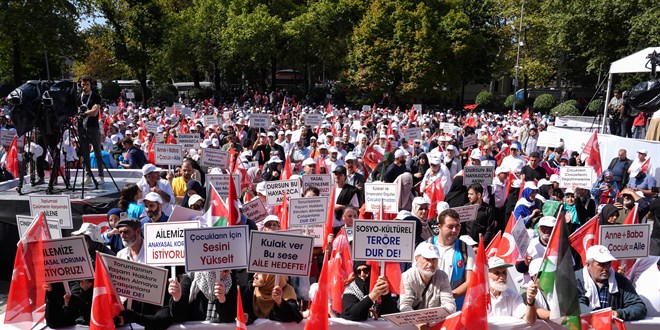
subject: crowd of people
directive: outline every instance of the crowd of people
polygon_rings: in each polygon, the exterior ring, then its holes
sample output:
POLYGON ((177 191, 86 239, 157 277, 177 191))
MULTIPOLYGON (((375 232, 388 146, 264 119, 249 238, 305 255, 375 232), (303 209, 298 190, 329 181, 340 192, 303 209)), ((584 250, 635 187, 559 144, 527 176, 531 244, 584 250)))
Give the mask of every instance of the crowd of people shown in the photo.
MULTIPOLYGON (((303 278, 248 273, 244 270, 213 272, 178 272, 170 281, 163 306, 135 303, 116 318, 117 325, 135 322, 151 329, 164 329, 174 323, 188 321, 235 322, 237 298, 240 294, 250 324, 259 317, 281 322, 301 322, 316 294, 318 277, 323 258, 333 252, 332 238, 344 228, 351 228, 354 220, 379 218, 365 209, 365 183, 378 182, 395 183, 399 192, 398 213, 385 218, 416 222, 414 260, 401 264, 401 283, 392 283, 389 277, 371 273, 372 264, 355 261, 343 284, 342 310, 330 310, 330 316, 356 321, 376 319, 385 314, 443 306, 450 312, 460 311, 473 273, 476 245, 483 238, 485 247, 507 228, 508 221, 523 221, 531 241, 515 263, 508 263, 495 254, 487 260, 491 305, 489 316, 512 316, 530 323, 550 319, 550 305, 534 280, 542 274, 541 264, 551 233, 559 220, 565 223, 572 234, 595 216, 600 225, 621 225, 634 211, 635 223, 654 223, 650 244, 651 256, 637 260, 634 266, 623 263, 615 268, 616 260, 606 246, 594 245, 587 250, 585 261, 575 252, 575 270, 582 313, 611 306, 613 316, 629 321, 660 315, 657 276, 660 272, 660 205, 658 187, 646 160, 652 155, 645 149, 636 150, 632 160, 623 148, 591 186, 560 187, 560 167, 586 165, 580 150, 567 150, 562 144, 553 148, 538 146, 539 134, 554 123, 553 116, 511 112, 504 114, 469 111, 433 111, 371 108, 358 111, 330 106, 304 106, 290 101, 278 107, 252 103, 214 106, 212 102, 196 102, 177 108, 147 108, 121 103, 116 113, 106 106, 98 116, 101 149, 89 152, 92 166, 140 170, 143 177, 137 183, 124 186, 116 207, 108 211, 109 230, 101 233, 99 228, 88 223, 72 234, 87 236, 91 255, 98 250, 137 262, 145 262, 142 232, 143 223, 168 221, 174 205, 201 211, 208 202, 206 174, 235 172, 241 175, 238 197, 242 204, 261 198, 265 205, 267 193, 265 182, 317 174, 332 174, 335 191, 333 232, 329 234, 328 252, 316 247, 311 275, 303 278), (154 143, 176 144, 180 133, 198 136, 198 145, 184 151, 184 161, 173 169, 163 171, 153 160, 154 143), (493 184, 463 184, 466 166, 493 166, 493 184), (207 166, 200 161, 205 149, 231 150, 233 166, 207 166), (454 208, 478 204, 477 220, 463 221, 454 208), (257 128, 250 124, 252 114, 269 114, 270 127, 257 128), (308 114, 323 114, 323 122, 313 125, 305 123, 308 114), (219 125, 204 125, 204 115, 217 115, 219 125), (422 135, 408 141, 405 130, 419 128, 422 135), (464 146, 465 138, 476 134, 476 143, 464 146), (146 130, 149 123, 158 123, 156 132, 146 130)), ((53 328, 89 322, 93 280, 70 283, 71 293, 66 293, 61 283, 47 286, 46 321, 53 328)), ((266 207, 269 215, 258 223, 243 215, 240 221, 252 230, 279 231, 283 223, 276 208, 266 207)), ((319 196, 319 189, 310 186, 301 196, 319 196)), ((64 161, 77 162, 75 151, 64 161)), ((429 329, 429 324, 417 324, 418 329, 429 329)))

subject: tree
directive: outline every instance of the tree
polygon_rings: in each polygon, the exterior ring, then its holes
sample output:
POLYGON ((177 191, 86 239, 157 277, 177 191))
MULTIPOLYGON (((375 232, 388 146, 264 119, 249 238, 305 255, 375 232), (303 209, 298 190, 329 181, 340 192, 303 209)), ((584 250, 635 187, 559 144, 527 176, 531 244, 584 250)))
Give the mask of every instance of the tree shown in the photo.
POLYGON ((87 74, 99 81, 108 81, 131 77, 130 68, 124 63, 119 61, 112 52, 111 35, 112 31, 106 26, 96 25, 83 32, 86 46, 83 51, 87 55, 79 61, 74 61, 74 72, 79 76, 87 74))
POLYGON ((552 95, 548 94, 540 94, 534 101, 533 106, 535 111, 546 112, 551 109, 555 105, 556 101, 552 95))
POLYGON ((551 110, 552 113, 558 113, 559 118, 560 117, 567 116, 579 116, 580 112, 577 107, 577 102, 574 100, 568 100, 558 105, 551 110))
POLYGON ((488 107, 494 104, 495 99, 494 98, 493 94, 488 91, 481 91, 477 96, 475 100, 475 103, 479 104, 481 106, 488 107))

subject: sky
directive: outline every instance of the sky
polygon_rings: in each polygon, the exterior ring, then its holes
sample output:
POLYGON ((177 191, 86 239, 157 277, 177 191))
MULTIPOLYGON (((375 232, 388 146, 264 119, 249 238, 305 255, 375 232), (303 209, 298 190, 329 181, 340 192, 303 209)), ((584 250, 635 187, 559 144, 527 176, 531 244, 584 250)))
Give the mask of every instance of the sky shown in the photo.
POLYGON ((80 25, 80 29, 83 30, 87 29, 93 25, 95 24, 99 24, 101 25, 105 24, 105 20, 103 17, 97 16, 83 16, 81 19, 80 25))

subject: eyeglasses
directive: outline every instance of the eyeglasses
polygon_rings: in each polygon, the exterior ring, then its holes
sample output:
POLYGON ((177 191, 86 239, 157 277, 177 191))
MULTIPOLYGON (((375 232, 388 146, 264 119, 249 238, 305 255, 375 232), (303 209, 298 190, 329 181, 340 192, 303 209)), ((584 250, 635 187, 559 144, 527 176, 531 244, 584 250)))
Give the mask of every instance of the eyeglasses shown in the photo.
POLYGON ((421 207, 420 206, 419 211, 427 211, 430 209, 427 207, 421 207))
POLYGON ((370 268, 358 268, 357 270, 356 268, 356 273, 360 274, 361 273, 369 274, 370 272, 370 268))

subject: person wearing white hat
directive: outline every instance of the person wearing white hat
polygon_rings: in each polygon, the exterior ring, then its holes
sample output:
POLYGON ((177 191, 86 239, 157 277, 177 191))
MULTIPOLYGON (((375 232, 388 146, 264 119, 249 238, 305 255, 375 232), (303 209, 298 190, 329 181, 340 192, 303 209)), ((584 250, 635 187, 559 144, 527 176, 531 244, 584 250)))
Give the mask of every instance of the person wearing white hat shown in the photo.
POLYGON ((276 231, 280 230, 280 219, 275 215, 268 215, 263 221, 258 224, 262 227, 258 230, 263 231, 276 231))
POLYGON ((147 217, 141 219, 142 224, 148 223, 163 222, 167 222, 169 219, 169 217, 163 213, 163 202, 160 195, 155 192, 150 192, 144 197, 143 201, 147 212, 147 217))
POLYGON ((70 236, 79 236, 83 235, 85 239, 90 256, 95 254, 96 251, 104 253, 111 255, 116 255, 105 244, 100 228, 95 224, 83 222, 81 226, 78 230, 72 232, 70 236))
POLYGON ((445 151, 442 155, 441 161, 445 164, 450 174, 450 178, 454 178, 458 173, 462 171, 463 167, 460 159, 458 156, 460 152, 453 144, 447 144, 445 151))
MULTIPOLYGON (((399 308, 403 312, 438 307, 445 307, 450 314, 456 311, 456 304, 451 289, 448 276, 444 271, 438 271, 438 260, 440 257, 440 252, 436 246, 427 242, 423 242, 417 245, 414 254, 414 266, 405 271, 401 276, 401 280, 404 288, 399 300, 400 304, 399 308)), ((428 328, 428 324, 417 324, 418 329, 428 328)))
POLYGON ((657 190, 657 186, 655 178, 647 173, 640 167, 636 167, 631 171, 630 175, 630 179, 628 183, 628 188, 631 188, 636 191, 640 191, 646 196, 648 196, 647 201, 650 201, 650 197, 654 196, 656 194, 653 190, 655 187, 657 190))
MULTIPOLYGON (((420 184, 420 190, 429 201, 432 197, 428 195, 429 185, 436 184, 436 180, 441 180, 437 184, 442 187, 444 192, 448 192, 451 188, 452 182, 449 171, 444 163, 442 162, 439 153, 431 152, 427 154, 429 165, 429 169, 425 173, 420 184)), ((435 203, 434 204, 430 207, 434 207, 435 203)))
MULTIPOLYGON (((483 199, 485 203, 494 206, 497 210, 501 209, 504 205, 506 201, 507 193, 506 188, 509 175, 509 169, 502 166, 496 168, 495 172, 495 176, 491 185, 491 194, 485 194, 483 199), (494 197, 494 201, 490 200, 494 197)), ((502 226, 498 226, 501 230, 502 226)))
POLYGON ((397 149, 394 153, 394 162, 388 166, 383 177, 383 181, 387 183, 393 183, 400 175, 404 173, 409 172, 409 170, 406 165, 406 160, 409 155, 407 151, 403 149, 397 149))
POLYGON ((534 303, 538 290, 538 285, 533 283, 527 287, 526 292, 527 302, 523 302, 521 295, 519 293, 508 287, 508 268, 512 266, 499 257, 490 257, 488 260, 488 272, 490 291, 491 308, 488 313, 488 316, 510 316, 523 319, 529 324, 535 323, 537 317, 536 310, 534 303))
POLYGON ((266 165, 268 165, 266 169, 262 175, 263 181, 272 181, 281 179, 282 170, 284 162, 277 156, 272 156, 266 165))
POLYGON ((556 218, 552 216, 543 216, 538 223, 538 235, 530 240, 528 247, 526 251, 525 259, 516 263, 515 267, 518 272, 524 274, 529 272, 530 262, 534 259, 539 258, 543 258, 549 242, 552 231, 556 224, 556 218))
MULTIPOLYGON (((146 196, 151 192, 157 193, 161 197, 162 210, 164 214, 168 215, 171 213, 172 205, 175 201, 174 193, 170 184, 167 180, 159 178, 161 169, 152 164, 147 164, 142 167, 142 171, 143 177, 136 183, 142 192, 142 196, 146 196)), ((139 201, 139 203, 146 206, 143 201, 139 201)))
POLYGON ((501 167, 507 168, 515 174, 519 174, 522 169, 525 165, 525 159, 520 155, 520 151, 518 145, 514 143, 510 147, 510 154, 504 158, 501 164, 501 167))
POLYGON ((581 313, 585 313, 609 307, 612 309, 612 316, 626 321, 645 319, 647 312, 646 306, 637 293, 629 279, 622 274, 615 272, 612 266, 612 261, 618 260, 610 253, 608 248, 602 245, 593 245, 586 250, 586 264, 584 268, 575 272, 579 297, 581 313))
POLYGON ((433 233, 429 223, 429 218, 428 218, 430 207, 430 202, 426 198, 422 197, 415 197, 412 202, 412 214, 418 218, 419 222, 416 227, 416 242, 419 242, 427 240, 432 237, 433 237, 433 233))
POLYGON ((339 158, 339 150, 334 146, 332 146, 328 148, 329 157, 328 157, 325 161, 327 167, 330 172, 333 172, 337 166, 342 165, 343 165, 343 160, 342 162, 339 158))

